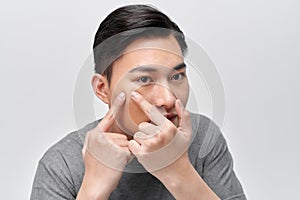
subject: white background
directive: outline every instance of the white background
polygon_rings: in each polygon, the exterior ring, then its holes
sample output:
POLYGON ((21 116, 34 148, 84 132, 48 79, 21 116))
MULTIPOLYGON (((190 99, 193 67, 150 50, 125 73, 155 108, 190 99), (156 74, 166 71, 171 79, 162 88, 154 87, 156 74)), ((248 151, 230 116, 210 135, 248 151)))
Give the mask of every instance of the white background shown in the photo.
MULTIPOLYGON (((189 38, 194 40, 203 47, 215 64, 222 78, 226 96, 226 117, 222 129, 234 158, 236 172, 249 199, 297 199, 300 176, 299 169, 299 142, 300 82, 297 78, 300 74, 300 3, 295 0, 276 1, 240 0, 187 1, 147 1, 166 13, 177 23, 189 38)), ((1 154, 0 183, 1 199, 29 199, 32 182, 39 159, 50 146, 75 128, 72 106, 73 89, 77 75, 84 61, 90 54, 94 36, 99 24, 108 13, 121 5, 139 1, 110 1, 57 1, 2 1, 0 8, 0 68, 0 83, 1 99, 0 110, 1 154)))

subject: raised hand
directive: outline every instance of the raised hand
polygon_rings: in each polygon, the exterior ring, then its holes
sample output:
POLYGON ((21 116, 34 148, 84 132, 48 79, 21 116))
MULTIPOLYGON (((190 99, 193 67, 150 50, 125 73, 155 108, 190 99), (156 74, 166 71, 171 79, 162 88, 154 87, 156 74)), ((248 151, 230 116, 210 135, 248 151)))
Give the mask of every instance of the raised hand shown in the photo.
POLYGON ((179 119, 179 126, 177 127, 162 114, 158 110, 155 106, 149 103, 143 96, 136 92, 132 92, 132 97, 133 101, 138 104, 151 121, 151 123, 144 122, 138 125, 139 131, 135 133, 134 140, 131 140, 129 144, 129 148, 133 154, 137 157, 138 161, 144 166, 147 171, 158 177, 164 174, 163 172, 169 172, 173 169, 175 170, 184 165, 190 165, 189 161, 187 151, 192 134, 192 130, 191 125, 189 112, 184 108, 179 99, 176 100, 175 107, 179 119))
POLYGON ((82 185, 79 192, 77 199, 86 199, 90 197, 96 197, 100 199, 107 199, 109 195, 116 187, 121 177, 123 169, 132 157, 132 155, 128 148, 129 141, 125 135, 118 133, 111 133, 110 130, 115 121, 113 113, 117 113, 122 105, 124 104, 125 97, 124 93, 121 93, 114 101, 110 109, 98 125, 98 126, 93 129, 86 134, 84 145, 82 152, 85 165, 85 173, 82 185))

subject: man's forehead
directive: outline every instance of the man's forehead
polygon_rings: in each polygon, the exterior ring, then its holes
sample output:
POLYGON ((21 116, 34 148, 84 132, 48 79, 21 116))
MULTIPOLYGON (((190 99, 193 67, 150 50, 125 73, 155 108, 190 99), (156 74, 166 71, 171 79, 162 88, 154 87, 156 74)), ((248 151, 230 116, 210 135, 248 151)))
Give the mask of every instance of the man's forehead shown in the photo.
POLYGON ((171 70, 177 70, 182 69, 184 66, 185 68, 184 59, 182 56, 175 53, 160 49, 152 48, 148 49, 140 49, 134 50, 130 52, 125 53, 115 61, 113 66, 118 66, 113 68, 114 73, 121 73, 136 72, 140 71, 148 72, 152 71, 153 72, 158 70, 168 72, 171 70))
POLYGON ((171 36, 164 37, 144 38, 140 38, 135 40, 127 46, 123 52, 123 54, 132 53, 140 53, 144 51, 151 50, 166 52, 182 57, 182 52, 180 47, 177 41, 173 35, 169 35, 171 36))

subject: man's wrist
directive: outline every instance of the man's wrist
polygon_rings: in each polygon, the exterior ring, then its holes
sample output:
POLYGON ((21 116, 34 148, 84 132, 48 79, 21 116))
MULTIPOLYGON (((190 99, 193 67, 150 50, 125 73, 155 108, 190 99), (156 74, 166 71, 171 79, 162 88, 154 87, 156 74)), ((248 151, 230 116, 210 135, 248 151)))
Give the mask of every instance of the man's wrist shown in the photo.
POLYGON ((216 195, 203 180, 190 162, 187 155, 183 155, 181 158, 169 166, 163 169, 153 173, 162 183, 176 199, 194 199, 220 199, 216 195))
POLYGON ((183 156, 170 165, 166 167, 165 168, 153 173, 153 175, 157 178, 168 188, 178 188, 182 182, 187 179, 189 175, 193 174, 194 170, 194 169, 188 158, 188 156, 183 156))
POLYGON ((81 187, 77 197, 76 199, 79 200, 83 200, 87 199, 92 200, 107 200, 109 196, 109 194, 101 192, 102 191, 96 190, 92 190, 89 188, 85 187, 81 187))
POLYGON ((87 178, 87 176, 85 176, 82 182, 82 184, 78 194, 78 197, 82 197, 84 198, 79 198, 77 199, 82 199, 101 200, 106 200, 110 197, 109 196, 113 189, 109 188, 107 188, 107 184, 101 184, 101 181, 96 181, 95 178, 87 178))

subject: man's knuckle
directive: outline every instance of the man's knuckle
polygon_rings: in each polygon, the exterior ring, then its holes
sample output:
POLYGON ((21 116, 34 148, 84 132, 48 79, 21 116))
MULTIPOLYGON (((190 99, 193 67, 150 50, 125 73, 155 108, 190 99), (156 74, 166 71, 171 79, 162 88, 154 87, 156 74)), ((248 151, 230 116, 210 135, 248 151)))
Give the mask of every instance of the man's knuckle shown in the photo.
POLYGON ((164 124, 164 128, 166 132, 171 133, 169 132, 173 133, 176 132, 177 129, 176 128, 173 123, 169 122, 166 121, 164 124))
POLYGON ((156 137, 156 142, 159 143, 163 143, 165 139, 165 135, 163 134, 158 134, 156 137))

